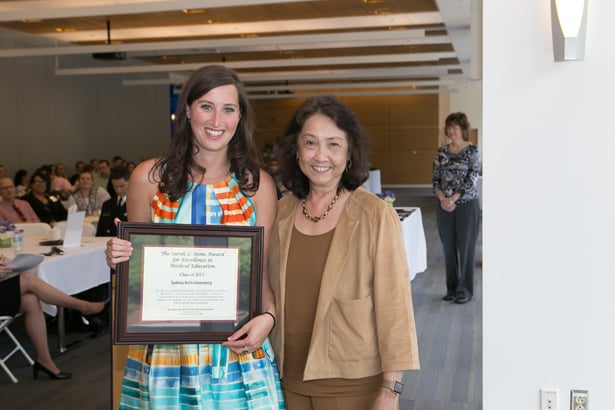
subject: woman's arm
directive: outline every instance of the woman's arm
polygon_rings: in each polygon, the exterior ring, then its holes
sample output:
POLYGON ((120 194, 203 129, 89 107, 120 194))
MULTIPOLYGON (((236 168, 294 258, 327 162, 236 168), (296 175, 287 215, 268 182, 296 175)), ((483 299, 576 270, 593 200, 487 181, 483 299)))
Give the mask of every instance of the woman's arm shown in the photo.
POLYGON ((463 195, 464 192, 471 189, 475 189, 477 184, 478 178, 480 174, 481 163, 480 160, 480 154, 477 146, 473 145, 470 148, 470 155, 466 158, 467 162, 467 171, 464 176, 463 180, 456 194, 457 196, 456 200, 463 195))
POLYGON ((256 225, 264 227, 263 271, 262 298, 262 312, 271 312, 275 317, 276 313, 274 297, 271 288, 269 278, 269 269, 268 260, 270 240, 274 221, 277 213, 277 194, 274 181, 267 172, 261 170, 260 179, 260 184, 258 192, 254 195, 253 199, 257 212, 257 218, 256 225))
MULTIPOLYGON (((381 387, 374 403, 372 406, 372 410, 397 410, 398 406, 399 395, 391 390, 384 387, 381 387)), ((383 381, 397 381, 401 382, 403 377, 403 372, 383 372, 383 381)))
POLYGON ((269 281, 269 267, 268 263, 269 245, 273 225, 277 211, 277 196, 274 183, 270 175, 261 169, 259 189, 252 198, 257 216, 256 225, 264 227, 263 271, 262 290, 262 300, 261 311, 270 313, 257 316, 232 335, 223 345, 237 353, 252 352, 260 348, 275 324, 273 317, 277 317, 274 298, 269 281))
POLYGON ((128 182, 126 201, 127 215, 128 221, 133 222, 151 222, 151 202, 157 190, 157 182, 153 180, 150 174, 156 160, 152 159, 140 163, 133 171, 128 182))

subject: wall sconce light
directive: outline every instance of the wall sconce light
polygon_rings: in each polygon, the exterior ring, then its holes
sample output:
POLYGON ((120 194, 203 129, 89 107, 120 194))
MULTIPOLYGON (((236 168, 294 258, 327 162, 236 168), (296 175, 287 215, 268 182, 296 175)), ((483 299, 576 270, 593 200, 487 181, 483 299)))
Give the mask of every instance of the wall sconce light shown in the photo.
POLYGON ((580 60, 584 60, 586 30, 587 8, 587 0, 551 0, 551 17, 554 57, 555 62, 563 61, 580 60))

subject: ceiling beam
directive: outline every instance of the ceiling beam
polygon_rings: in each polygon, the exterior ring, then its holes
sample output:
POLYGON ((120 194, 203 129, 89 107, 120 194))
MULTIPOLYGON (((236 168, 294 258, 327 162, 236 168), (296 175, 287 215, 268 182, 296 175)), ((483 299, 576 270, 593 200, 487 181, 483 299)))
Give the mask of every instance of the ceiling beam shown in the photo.
MULTIPOLYGON (((359 29, 398 26, 411 26, 440 24, 442 21, 439 12, 425 12, 421 13, 403 13, 387 15, 342 17, 282 20, 255 22, 173 26, 163 27, 149 27, 122 29, 116 29, 112 31, 114 41, 128 40, 137 38, 142 40, 166 38, 171 39, 181 37, 193 36, 236 35, 234 36, 273 33, 295 32, 304 31, 309 32, 325 30, 339 30, 340 26, 346 29, 359 29)), ((51 38, 65 43, 94 42, 105 42, 108 34, 106 30, 86 30, 82 31, 40 34, 37 36, 51 38)))
MULTIPOLYGON (((371 68, 369 69, 341 69, 286 71, 248 72, 241 72, 240 75, 245 84, 252 82, 267 82, 278 83, 281 81, 300 81, 304 82, 319 81, 360 81, 371 80, 404 79, 429 78, 445 76, 449 76, 449 70, 459 69, 459 65, 440 65, 436 66, 406 67, 371 68)), ((78 69, 57 69, 61 71, 56 75, 86 75, 80 72, 83 68, 78 69), (74 70, 79 70, 75 74, 74 70)), ((151 81, 167 81, 165 78, 151 81)), ((175 82, 163 82, 166 84, 175 82)), ((94 74, 89 72, 86 74, 94 74)))
MULTIPOLYGON (((335 97, 358 96, 379 96, 402 95, 410 95, 419 94, 423 95, 428 94, 444 94, 457 93, 458 89, 438 88, 439 89, 417 90, 377 90, 369 91, 347 92, 336 92, 332 93, 335 97)), ((323 95, 319 93, 300 93, 296 94, 290 93, 274 93, 272 94, 248 94, 248 96, 251 100, 266 99, 282 99, 299 98, 303 99, 323 95)))
POLYGON ((391 45, 401 45, 446 44, 450 42, 448 36, 425 36, 425 30, 419 29, 409 30, 389 30, 365 32, 350 32, 331 34, 314 34, 234 38, 206 40, 166 41, 140 43, 78 46, 74 45, 64 46, 32 47, 9 49, 0 49, 0 58, 53 56, 87 54, 103 52, 147 52, 162 55, 169 51, 186 50, 187 54, 201 53, 214 54, 260 51, 272 51, 363 47, 391 45))
POLYGON ((0 21, 6 22, 33 19, 48 19, 96 16, 102 15, 106 16, 115 15, 173 11, 185 9, 234 7, 239 6, 252 6, 265 4, 288 3, 304 1, 323 1, 321 0, 209 0, 205 3, 192 0, 35 0, 25 1, 0 1, 0 21))
POLYGON ((297 84, 254 86, 245 86, 245 90, 248 92, 274 91, 297 90, 311 90, 334 89, 357 89, 376 88, 381 89, 407 87, 429 87, 445 85, 451 85, 456 82, 452 79, 444 80, 407 81, 370 82, 342 83, 297 84))
MULTIPOLYGON (((442 59, 455 57, 454 52, 436 52, 432 53, 398 54, 386 55, 357 56, 295 59, 292 58, 228 62, 222 64, 228 67, 234 69, 272 68, 333 65, 356 64, 379 64, 406 62, 417 62, 424 61, 434 62, 442 59)), ((55 75, 101 75, 145 73, 195 71, 207 63, 188 63, 182 64, 140 65, 102 67, 104 66, 90 67, 64 68, 59 67, 55 69, 55 75)), ((438 68, 442 66, 427 66, 427 68, 438 68)), ((454 68, 461 68, 458 63, 454 68)))
POLYGON ((246 85, 252 82, 260 82, 301 81, 305 82, 314 81, 349 81, 372 80, 401 79, 414 79, 417 77, 437 77, 449 75, 447 70, 458 69, 460 65, 439 65, 437 66, 409 67, 394 67, 362 69, 339 69, 292 71, 273 71, 257 73, 244 72, 240 73, 242 80, 246 85))

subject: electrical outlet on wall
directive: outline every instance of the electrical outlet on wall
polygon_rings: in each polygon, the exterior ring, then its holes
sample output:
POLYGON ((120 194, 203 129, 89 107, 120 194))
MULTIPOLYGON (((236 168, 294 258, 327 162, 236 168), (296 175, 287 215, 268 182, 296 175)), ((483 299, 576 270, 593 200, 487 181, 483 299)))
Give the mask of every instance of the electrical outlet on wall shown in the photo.
POLYGON ((559 394, 557 389, 546 389, 542 388, 544 389, 540 389, 540 410, 559 410, 559 394))
POLYGON ((571 390, 570 410, 588 410, 588 390, 571 390))

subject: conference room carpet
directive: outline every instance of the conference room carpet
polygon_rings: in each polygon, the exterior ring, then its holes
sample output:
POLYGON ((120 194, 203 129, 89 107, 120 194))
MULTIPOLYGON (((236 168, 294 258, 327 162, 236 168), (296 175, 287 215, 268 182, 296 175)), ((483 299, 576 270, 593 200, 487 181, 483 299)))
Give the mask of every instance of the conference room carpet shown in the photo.
MULTIPOLYGON (((405 390, 400 399, 400 410, 482 410, 482 242, 480 236, 477 248, 476 279, 474 300, 463 306, 440 300, 445 292, 443 255, 437 232, 434 209, 435 203, 429 189, 408 189, 393 188, 396 194, 395 206, 417 206, 421 208, 427 244, 428 270, 418 274, 412 283, 412 289, 421 363, 421 370, 405 373, 405 390)), ((67 335, 68 342, 82 340, 75 347, 54 358, 60 368, 73 373, 73 378, 65 381, 51 380, 41 373, 38 380, 33 380, 31 369, 20 355, 13 356, 7 363, 19 380, 19 384, 13 384, 0 368, 0 408, 10 410, 29 409, 63 410, 68 409, 108 410, 111 406, 110 337, 108 333, 92 337, 89 333, 71 332, 67 335)), ((22 319, 18 319, 11 327, 29 352, 33 352, 32 347, 24 332, 22 319)), ((54 323, 49 326, 49 343, 52 351, 57 348, 54 323)), ((0 335, 0 355, 6 354, 9 345, 7 335, 0 335)))

